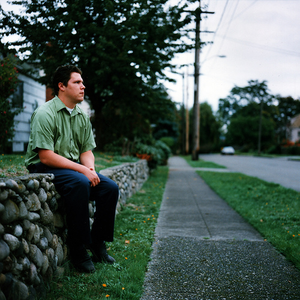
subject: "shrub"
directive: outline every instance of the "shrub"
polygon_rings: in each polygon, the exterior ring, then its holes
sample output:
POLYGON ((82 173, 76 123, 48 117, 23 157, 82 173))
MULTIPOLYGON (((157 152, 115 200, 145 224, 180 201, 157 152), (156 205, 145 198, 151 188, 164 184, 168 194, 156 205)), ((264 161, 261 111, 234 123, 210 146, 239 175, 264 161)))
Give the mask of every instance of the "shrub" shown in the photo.
POLYGON ((176 145, 175 141, 173 137, 163 137, 158 140, 162 141, 164 143, 171 149, 172 153, 175 153, 176 149, 176 145))
POLYGON ((280 145, 274 145, 270 147, 266 152, 268 154, 281 154, 281 149, 280 145))
POLYGON ((161 141, 153 141, 152 144, 144 144, 140 142, 138 142, 135 146, 136 157, 147 159, 149 168, 151 169, 155 169, 158 165, 162 165, 166 164, 168 158, 171 154, 171 150, 170 149, 166 144, 161 141))

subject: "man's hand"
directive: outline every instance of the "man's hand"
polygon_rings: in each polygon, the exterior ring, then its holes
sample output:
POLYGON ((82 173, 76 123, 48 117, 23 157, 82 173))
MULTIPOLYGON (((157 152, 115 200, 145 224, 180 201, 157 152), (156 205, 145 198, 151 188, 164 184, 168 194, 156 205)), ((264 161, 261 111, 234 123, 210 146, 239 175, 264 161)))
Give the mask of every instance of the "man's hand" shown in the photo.
POLYGON ((93 187, 99 184, 100 182, 100 180, 94 168, 94 163, 95 159, 93 154, 91 150, 90 150, 86 152, 85 152, 80 155, 80 161, 82 165, 87 167, 90 172, 89 171, 86 175, 84 172, 84 176, 85 174, 91 182, 91 186, 93 187))
POLYGON ((87 172, 86 173, 82 173, 91 181, 91 186, 94 187, 100 183, 100 180, 98 176, 93 167, 89 167, 91 168, 87 168, 87 172))

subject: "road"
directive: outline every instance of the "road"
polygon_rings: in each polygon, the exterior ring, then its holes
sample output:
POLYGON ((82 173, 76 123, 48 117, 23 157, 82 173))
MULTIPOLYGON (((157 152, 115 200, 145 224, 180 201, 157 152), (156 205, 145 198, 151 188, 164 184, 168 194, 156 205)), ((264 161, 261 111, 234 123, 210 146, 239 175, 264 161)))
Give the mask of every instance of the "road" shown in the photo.
POLYGON ((204 154, 199 157, 206 161, 210 161, 227 167, 229 171, 235 172, 239 172, 247 175, 256 177, 266 181, 271 182, 277 183, 285 187, 293 189, 300 192, 300 161, 292 161, 282 157, 278 158, 269 158, 246 156, 240 156, 236 155, 232 156, 223 156, 219 154, 204 154))

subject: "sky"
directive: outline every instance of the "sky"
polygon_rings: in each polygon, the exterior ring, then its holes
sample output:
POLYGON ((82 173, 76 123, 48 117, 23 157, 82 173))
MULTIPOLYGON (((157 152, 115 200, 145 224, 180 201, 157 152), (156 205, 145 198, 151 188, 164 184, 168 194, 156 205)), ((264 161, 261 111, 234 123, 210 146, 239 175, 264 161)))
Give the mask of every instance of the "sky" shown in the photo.
MULTIPOLYGON (((295 99, 300 99, 300 20, 299 16, 300 8, 300 0, 201 0, 201 6, 204 11, 214 12, 214 14, 202 14, 201 31, 213 31, 214 33, 200 33, 201 42, 214 42, 203 47, 200 53, 200 94, 199 99, 200 103, 206 102, 212 106, 213 111, 218 111, 218 99, 227 97, 234 86, 242 87, 247 86, 249 80, 267 81, 269 92, 274 95, 280 95, 284 97, 291 96, 295 99), (219 56, 227 56, 222 58, 219 56)), ((182 75, 176 75, 166 72, 167 75, 177 80, 175 84, 165 83, 172 100, 179 103, 187 101, 189 107, 193 107, 194 97, 194 68, 195 54, 192 50, 190 53, 178 54, 172 63, 178 64, 192 64, 187 68, 178 69, 178 72, 188 74, 183 82, 182 75)), ((175 0, 171 0, 172 4, 179 3, 175 0)))

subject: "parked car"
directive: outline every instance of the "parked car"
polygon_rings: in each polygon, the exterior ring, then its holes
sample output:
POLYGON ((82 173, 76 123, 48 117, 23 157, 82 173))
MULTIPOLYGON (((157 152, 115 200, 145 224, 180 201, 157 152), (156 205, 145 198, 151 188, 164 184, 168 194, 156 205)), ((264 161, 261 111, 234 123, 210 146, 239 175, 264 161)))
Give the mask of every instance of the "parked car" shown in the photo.
POLYGON ((235 151, 233 147, 231 146, 226 146, 225 148, 224 146, 221 150, 221 154, 224 155, 234 155, 235 153, 235 151))

